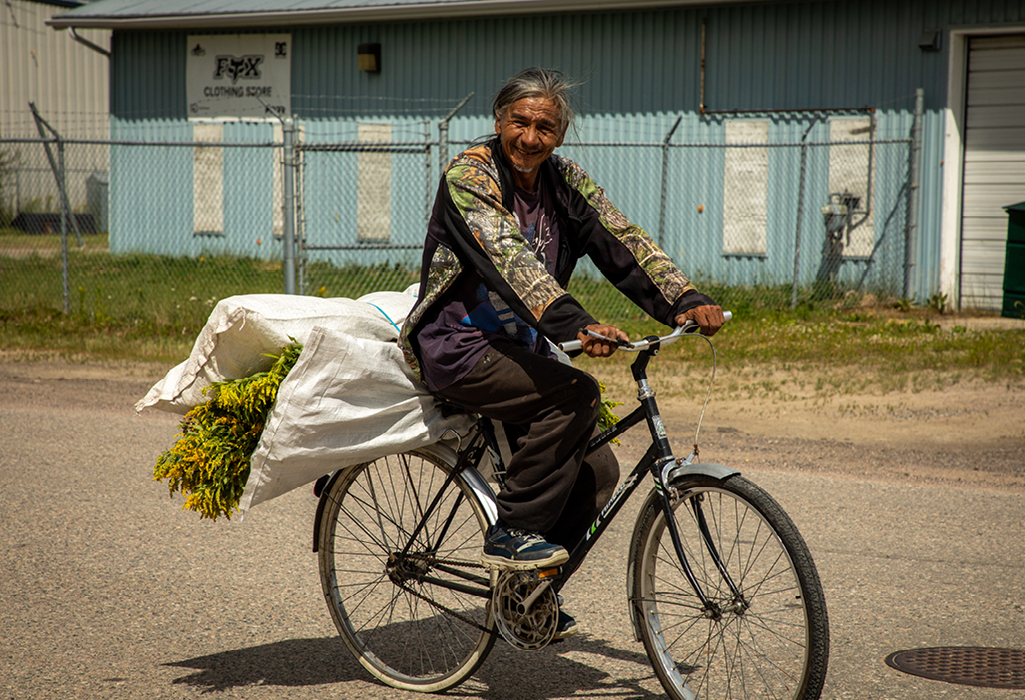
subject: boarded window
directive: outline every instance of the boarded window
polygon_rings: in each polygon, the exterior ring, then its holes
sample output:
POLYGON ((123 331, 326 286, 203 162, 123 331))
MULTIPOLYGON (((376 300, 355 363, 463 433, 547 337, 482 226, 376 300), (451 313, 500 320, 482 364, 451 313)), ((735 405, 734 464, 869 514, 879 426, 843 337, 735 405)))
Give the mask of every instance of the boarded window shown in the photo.
MULTIPOLYGON (((728 255, 751 255, 762 256, 766 254, 768 157, 768 147, 726 147, 725 158, 723 215, 723 252, 728 255)), ((726 144, 757 144, 768 143, 769 122, 764 120, 727 120, 725 127, 726 144)))
MULTIPOLYGON (((194 198, 193 203, 194 235, 223 235, 224 226, 223 221, 223 148, 218 147, 196 146, 194 150, 193 175, 194 198)), ((223 123, 200 123, 193 123, 193 142, 223 143, 223 123)))
MULTIPOLYGON (((386 242, 390 239, 391 179, 391 154, 386 151, 374 152, 359 152, 358 163, 357 224, 358 240, 362 242, 386 242)), ((358 129, 359 142, 378 142, 387 143, 391 141, 391 124, 359 124, 358 129)))

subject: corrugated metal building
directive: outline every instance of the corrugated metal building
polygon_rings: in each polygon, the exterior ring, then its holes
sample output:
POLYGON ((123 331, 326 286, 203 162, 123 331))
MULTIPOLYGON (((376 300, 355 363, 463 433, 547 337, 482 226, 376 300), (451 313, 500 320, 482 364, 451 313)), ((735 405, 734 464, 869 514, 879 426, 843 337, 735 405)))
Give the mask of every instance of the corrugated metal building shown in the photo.
MULTIPOLYGON (((491 132, 490 97, 504 79, 526 65, 548 65, 580 78, 577 141, 661 144, 679 119, 672 146, 736 143, 755 138, 774 144, 823 143, 867 129, 847 120, 868 119, 875 140, 905 140, 911 135, 916 88, 925 90, 917 218, 910 218, 898 186, 888 191, 883 180, 900 178, 899 168, 879 173, 877 185, 892 201, 873 201, 868 237, 844 267, 848 276, 868 275, 871 260, 890 255, 901 266, 909 253, 907 291, 920 301, 940 292, 966 306, 999 307, 1007 206, 1025 199, 1025 2, 980 3, 973 0, 816 0, 773 2, 562 0, 315 0, 207 1, 104 0, 55 17, 52 26, 113 29, 111 116, 115 137, 128 139, 156 133, 185 141, 196 139, 186 76, 192 37, 243 34, 287 37, 290 67, 287 109, 302 121, 304 141, 437 139, 437 121, 471 92, 476 94, 451 121, 449 136, 455 144, 491 132), (358 46, 377 45, 379 71, 359 70, 358 46), (914 236, 909 252, 903 239, 907 224, 914 236)), ((686 259, 685 268, 731 283, 772 281, 795 264, 793 213, 775 210, 800 187, 795 175, 773 178, 773 173, 799 156, 799 149, 753 151, 733 166, 723 149, 677 149, 667 169, 676 200, 659 212, 660 149, 648 147, 595 158, 595 147, 583 163, 632 218, 651 230, 666 230, 665 249, 686 259), (741 192, 741 208, 760 201, 764 211, 748 243, 732 246, 724 238, 724 212, 735 204, 730 178, 743 171, 762 173, 768 182, 759 193, 741 192)), ((157 221, 192 235, 201 229, 195 213, 180 211, 194 197, 196 184, 154 180, 159 171, 196 170, 192 152, 164 153, 161 167, 123 159, 124 179, 151 183, 145 194, 118 202, 112 181, 111 212, 119 212, 127 230, 141 230, 157 221)), ((338 225, 340 209, 360 209, 358 179, 379 167, 365 160, 321 162, 311 152, 303 178, 306 223, 325 232, 338 225)), ((388 206, 391 243, 418 239, 433 187, 398 183, 390 179, 388 206)), ((273 182, 264 177, 249 182, 270 204, 258 216, 241 193, 231 195, 225 174, 221 226, 256 231, 272 229, 273 182)), ((273 124, 236 120, 207 138, 254 142, 273 138, 273 124)), ((834 190, 831 183, 815 193, 795 227, 821 239, 820 207, 834 190)), ((828 149, 810 149, 800 171, 831 181, 835 158, 828 149)), ((223 170, 251 174, 257 155, 224 153, 223 170)), ((875 145, 868 169, 882 167, 885 149, 875 145)), ((816 241, 801 266, 815 271, 816 241)), ((438 171, 429 161, 427 183, 438 171)))
MULTIPOLYGON (((55 32, 45 24, 51 16, 82 5, 82 2, 63 0, 5 0, 3 11, 0 15, 0 47, 3 69, 0 73, 0 137, 31 137, 39 135, 27 104, 33 101, 47 120, 66 137, 105 138, 109 130, 108 111, 108 61, 105 56, 76 41, 68 31, 55 32)), ((81 37, 106 49, 109 44, 110 30, 93 29, 80 32, 81 37)))
MULTIPOLYGON (((39 138, 39 133, 28 103, 33 102, 44 119, 65 138, 104 139, 109 135, 108 58, 76 40, 70 31, 55 32, 45 24, 50 17, 84 4, 74 0, 5 0, 0 19, 0 139, 39 138)), ((23 143, 5 148, 21 154, 17 180, 4 195, 22 203, 56 197, 54 180, 40 148, 23 143)), ((83 203, 86 177, 95 169, 107 170, 106 151, 81 149, 69 155, 68 170, 77 175, 68 182, 73 204, 83 203)), ((105 50, 109 45, 110 31, 102 29, 82 30, 78 37, 105 50)), ((13 201, 4 203, 14 209, 13 201)))

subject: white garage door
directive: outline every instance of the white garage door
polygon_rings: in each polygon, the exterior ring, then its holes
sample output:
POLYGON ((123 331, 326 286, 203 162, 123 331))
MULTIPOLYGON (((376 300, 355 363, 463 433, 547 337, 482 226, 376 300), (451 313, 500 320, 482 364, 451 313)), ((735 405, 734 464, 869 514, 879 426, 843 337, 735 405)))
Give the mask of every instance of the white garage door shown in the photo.
POLYGON ((971 38, 969 49, 962 213, 961 264, 961 303, 964 308, 1000 309, 1001 304, 1008 217, 1003 207, 1025 201, 1025 34, 971 38))

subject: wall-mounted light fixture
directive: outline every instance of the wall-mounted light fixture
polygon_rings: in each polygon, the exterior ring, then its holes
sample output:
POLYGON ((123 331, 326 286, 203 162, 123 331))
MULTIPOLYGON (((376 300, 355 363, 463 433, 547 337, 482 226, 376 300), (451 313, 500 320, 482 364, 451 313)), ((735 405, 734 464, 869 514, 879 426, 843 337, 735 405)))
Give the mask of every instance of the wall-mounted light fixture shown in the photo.
POLYGON ((360 71, 373 73, 380 72, 381 68, 381 49, 379 43, 368 43, 358 45, 358 66, 360 71))
POLYGON ((922 51, 931 52, 938 52, 941 48, 941 41, 942 33, 940 29, 936 28, 924 29, 917 44, 922 51))

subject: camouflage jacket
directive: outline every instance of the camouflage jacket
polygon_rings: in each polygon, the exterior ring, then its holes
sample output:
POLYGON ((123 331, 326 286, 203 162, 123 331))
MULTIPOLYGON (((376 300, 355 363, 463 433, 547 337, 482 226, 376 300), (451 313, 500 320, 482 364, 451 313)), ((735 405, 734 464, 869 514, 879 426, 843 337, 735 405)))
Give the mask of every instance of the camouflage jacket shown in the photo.
POLYGON ((418 301, 406 319, 398 344, 417 377, 422 377, 415 338, 421 321, 433 306, 446 301, 446 293, 467 269, 476 269, 486 284, 518 315, 555 343, 575 338, 580 329, 596 322, 565 289, 578 259, 586 255, 617 288, 652 317, 672 327, 676 314, 712 301, 695 291, 687 278, 642 228, 629 222, 579 165, 556 154, 543 163, 539 177, 545 179, 553 195, 559 229, 559 252, 554 276, 549 274, 519 230, 512 212, 513 178, 497 140, 469 148, 450 162, 440 184, 426 237, 418 301))

